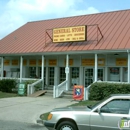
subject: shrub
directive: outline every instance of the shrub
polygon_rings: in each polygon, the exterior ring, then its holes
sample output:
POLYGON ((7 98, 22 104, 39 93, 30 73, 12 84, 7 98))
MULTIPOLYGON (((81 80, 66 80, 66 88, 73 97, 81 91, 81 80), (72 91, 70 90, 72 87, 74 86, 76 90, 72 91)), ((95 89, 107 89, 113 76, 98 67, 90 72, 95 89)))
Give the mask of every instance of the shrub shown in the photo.
POLYGON ((16 84, 17 84, 16 81, 17 80, 11 79, 2 79, 4 80, 0 80, 0 91, 4 92, 11 93, 13 88, 15 88, 16 84))
POLYGON ((90 93, 89 98, 91 100, 101 100, 110 95, 111 94, 129 94, 130 92, 130 84, 115 83, 100 82, 95 82, 97 83, 92 84, 89 90, 90 93))

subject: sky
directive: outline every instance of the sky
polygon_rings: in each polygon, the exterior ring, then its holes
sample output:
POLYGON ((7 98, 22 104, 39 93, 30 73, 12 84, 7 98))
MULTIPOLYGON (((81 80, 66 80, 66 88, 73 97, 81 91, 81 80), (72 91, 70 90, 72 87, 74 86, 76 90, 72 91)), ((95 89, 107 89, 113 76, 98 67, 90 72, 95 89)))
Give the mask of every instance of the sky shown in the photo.
POLYGON ((6 36, 15 30, 22 26, 28 22, 35 21, 51 19, 58 18, 74 16, 92 14, 106 12, 130 9, 130 0, 0 0, 0 39, 4 38, 6 36))

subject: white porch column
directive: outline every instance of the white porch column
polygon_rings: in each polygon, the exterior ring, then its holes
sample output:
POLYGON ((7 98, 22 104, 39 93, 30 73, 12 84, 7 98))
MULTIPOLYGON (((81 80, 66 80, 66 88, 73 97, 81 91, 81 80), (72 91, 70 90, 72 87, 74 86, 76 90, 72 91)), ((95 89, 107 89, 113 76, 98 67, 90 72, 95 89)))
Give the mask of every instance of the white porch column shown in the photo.
POLYGON ((130 83, 130 52, 128 52, 128 83, 130 83))
POLYGON ((3 79, 3 75, 4 67, 4 59, 5 58, 1 57, 1 81, 3 79))
POLYGON ((98 58, 96 53, 95 55, 95 72, 94 81, 97 81, 97 77, 98 69, 98 58))
POLYGON ((66 76, 66 82, 67 80, 66 85, 66 89, 68 92, 69 86, 69 55, 67 53, 66 58, 66 66, 65 70, 66 76))
POLYGON ((43 79, 42 84, 42 91, 44 88, 44 56, 42 54, 42 63, 41 76, 42 81, 43 79))
POLYGON ((22 82, 22 78, 23 66, 23 57, 21 55, 20 60, 20 84, 22 82))

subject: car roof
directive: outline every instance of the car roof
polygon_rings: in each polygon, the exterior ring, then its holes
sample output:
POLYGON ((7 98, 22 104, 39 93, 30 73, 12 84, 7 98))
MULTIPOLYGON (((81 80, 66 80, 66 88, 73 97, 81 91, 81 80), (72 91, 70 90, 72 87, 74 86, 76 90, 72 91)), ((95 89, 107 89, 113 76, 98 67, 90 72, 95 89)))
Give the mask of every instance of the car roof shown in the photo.
POLYGON ((116 96, 126 96, 130 97, 130 94, 112 94, 110 95, 111 97, 116 96))

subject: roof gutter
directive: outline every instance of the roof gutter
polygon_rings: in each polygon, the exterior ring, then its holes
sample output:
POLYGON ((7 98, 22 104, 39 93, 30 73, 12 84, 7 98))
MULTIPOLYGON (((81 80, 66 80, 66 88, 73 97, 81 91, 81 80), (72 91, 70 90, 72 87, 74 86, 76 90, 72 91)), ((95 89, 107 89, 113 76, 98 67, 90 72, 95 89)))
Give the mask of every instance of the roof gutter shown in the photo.
MULTIPOLYGON (((32 53, 34 52, 30 53, 17 53, 13 54, 15 53, 9 54, 10 53, 6 54, 0 54, 1 58, 3 56, 29 56, 32 55, 30 56, 36 55, 34 56, 38 55, 36 56, 47 55, 63 55, 70 54, 68 55, 79 54, 96 54, 94 53, 101 54, 116 53, 126 52, 127 51, 125 50, 88 50, 90 51, 86 50, 84 51, 71 51, 57 52, 36 52, 32 53)), ((130 51, 128 50, 127 50, 128 53, 130 51)))

